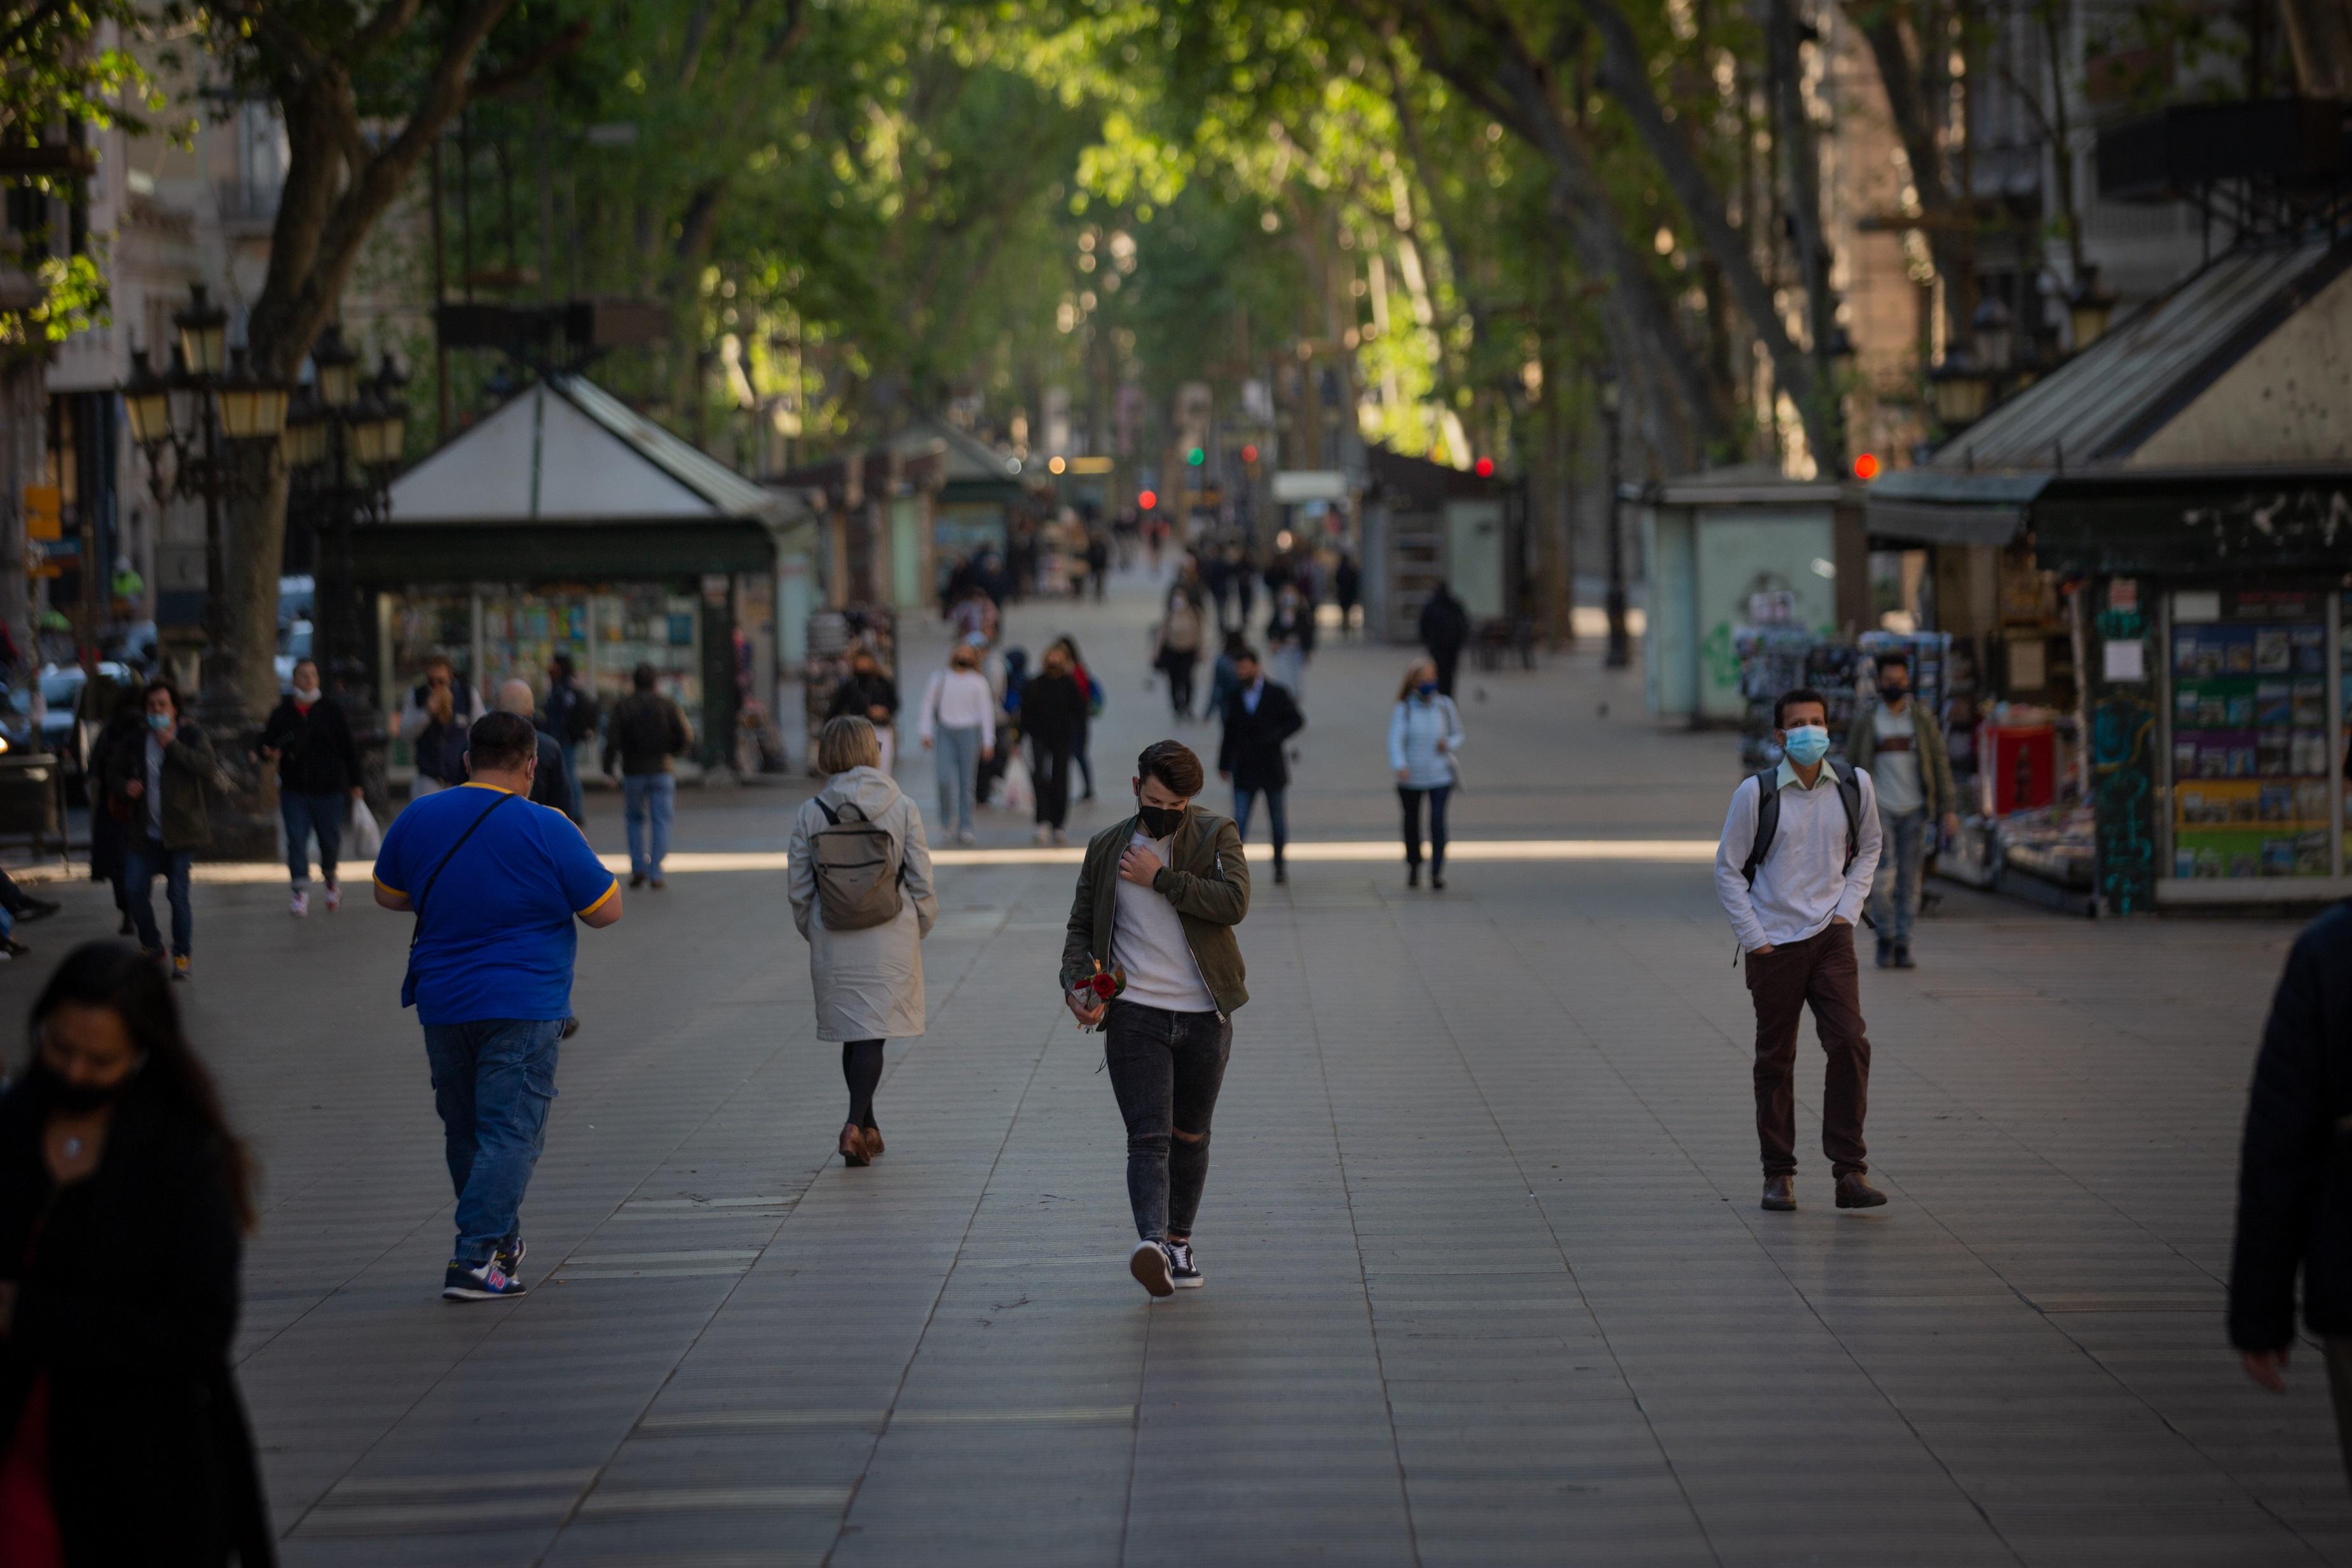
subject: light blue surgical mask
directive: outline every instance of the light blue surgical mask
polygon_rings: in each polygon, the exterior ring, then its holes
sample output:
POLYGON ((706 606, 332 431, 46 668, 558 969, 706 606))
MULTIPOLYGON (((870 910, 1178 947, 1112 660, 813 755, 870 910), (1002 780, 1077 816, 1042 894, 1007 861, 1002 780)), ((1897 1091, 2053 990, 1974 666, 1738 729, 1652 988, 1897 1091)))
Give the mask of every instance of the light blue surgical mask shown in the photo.
POLYGON ((151 727, 159 731, 170 728, 173 723, 173 716, 163 713, 150 713, 147 716, 151 727))
POLYGON ((1788 758, 1795 765, 1809 767, 1821 761, 1829 749, 1830 741, 1826 727, 1817 725, 1806 725, 1786 731, 1783 749, 1788 758))

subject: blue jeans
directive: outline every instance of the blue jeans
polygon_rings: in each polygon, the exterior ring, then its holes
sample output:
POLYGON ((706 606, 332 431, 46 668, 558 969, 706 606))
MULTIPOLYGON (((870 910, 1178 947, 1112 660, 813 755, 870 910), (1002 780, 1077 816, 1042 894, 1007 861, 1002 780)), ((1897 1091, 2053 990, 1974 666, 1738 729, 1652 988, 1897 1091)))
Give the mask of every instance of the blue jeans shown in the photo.
POLYGON ((665 771, 657 774, 624 776, 625 805, 628 846, 633 875, 648 875, 658 878, 669 846, 670 831, 675 814, 676 776, 665 771), (647 845, 648 818, 650 821, 650 849, 647 845))
POLYGON ((1280 862, 1287 841, 1286 790, 1281 789, 1246 789, 1236 787, 1234 792, 1235 826, 1239 838, 1246 844, 1255 799, 1262 792, 1266 800, 1275 861, 1280 862))
POLYGON ((193 916, 190 897, 191 852, 167 850, 157 838, 135 839, 126 852, 125 882, 132 919, 142 947, 150 952, 162 952, 163 945, 152 904, 152 879, 159 873, 165 877, 173 926, 171 950, 174 955, 186 956, 192 952, 193 916))
POLYGON ((1429 840, 1432 863, 1442 874, 1447 845, 1446 809, 1452 788, 1449 784, 1425 789, 1400 786, 1397 791, 1402 804, 1404 851, 1407 866, 1418 866, 1422 860, 1421 806, 1425 796, 1429 804, 1429 840))
POLYGON ((584 821, 583 744, 575 742, 563 747, 566 767, 571 814, 576 821, 584 821))
POLYGON ((940 727, 935 736, 937 780, 942 833, 971 831, 981 747, 981 730, 977 726, 959 727, 940 727))
POLYGON ((1924 807, 1903 814, 1879 811, 1884 845, 1880 865, 1870 895, 1870 911, 1879 942, 1906 946, 1918 905, 1927 839, 1927 813, 1924 807))
POLYGON ((542 1147, 547 1113, 555 1093, 555 1075, 563 1020, 487 1020, 423 1026, 436 1107, 445 1129, 445 1154, 457 1200, 454 1261, 478 1268, 518 1234, 518 1210, 542 1147))
POLYGON ((337 867, 341 831, 348 813, 348 797, 341 793, 301 793, 288 791, 280 794, 281 816, 286 833, 288 865, 292 884, 298 890, 307 887, 310 871, 309 840, 314 831, 318 841, 318 858, 325 883, 331 887, 337 885, 337 867))

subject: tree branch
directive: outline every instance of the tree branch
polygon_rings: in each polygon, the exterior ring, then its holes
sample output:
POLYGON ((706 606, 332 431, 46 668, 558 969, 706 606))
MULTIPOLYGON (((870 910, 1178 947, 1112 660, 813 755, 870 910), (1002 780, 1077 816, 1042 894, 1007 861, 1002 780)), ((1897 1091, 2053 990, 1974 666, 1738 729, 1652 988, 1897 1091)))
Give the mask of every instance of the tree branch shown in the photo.
POLYGON ((497 70, 475 77, 467 91, 467 101, 505 96, 518 89, 557 59, 576 52, 591 36, 591 24, 584 19, 576 21, 547 38, 528 54, 497 70))

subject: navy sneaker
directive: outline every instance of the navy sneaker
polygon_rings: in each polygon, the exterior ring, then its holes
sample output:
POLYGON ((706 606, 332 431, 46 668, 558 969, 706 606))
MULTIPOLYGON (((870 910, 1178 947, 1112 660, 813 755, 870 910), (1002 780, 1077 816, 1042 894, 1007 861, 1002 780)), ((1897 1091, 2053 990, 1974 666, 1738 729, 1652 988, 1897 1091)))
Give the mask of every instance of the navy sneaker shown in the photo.
POLYGON ((1204 1277, 1196 1265, 1191 1243, 1170 1242, 1167 1246, 1172 1283, 1175 1289, 1199 1288, 1204 1284, 1204 1277))
POLYGON ((520 1264, 527 1254, 527 1245, 517 1232, 493 1252, 493 1261, 509 1276, 518 1276, 520 1264))
POLYGON ((1130 1256, 1130 1273, 1155 1299, 1173 1295, 1174 1286, 1169 1252, 1162 1242, 1146 1239, 1138 1243, 1130 1256))
POLYGON ((525 1294, 526 1287, 520 1279, 508 1272, 495 1255, 491 1260, 478 1266, 470 1266, 460 1260, 451 1260, 445 1272, 444 1299, 456 1301, 484 1301, 525 1294))

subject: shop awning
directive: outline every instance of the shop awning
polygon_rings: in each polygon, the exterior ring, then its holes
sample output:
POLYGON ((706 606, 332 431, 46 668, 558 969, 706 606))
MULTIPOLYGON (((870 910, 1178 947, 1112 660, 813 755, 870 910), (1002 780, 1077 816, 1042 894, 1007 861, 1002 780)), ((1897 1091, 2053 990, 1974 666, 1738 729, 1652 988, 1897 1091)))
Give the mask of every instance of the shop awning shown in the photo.
POLYGON ((1890 474, 1870 488, 1865 500, 1865 529, 1874 539, 1894 543, 2006 546, 2025 525, 2029 507, 2049 484, 2050 475, 2039 473, 1946 473, 1930 467, 1890 474))

